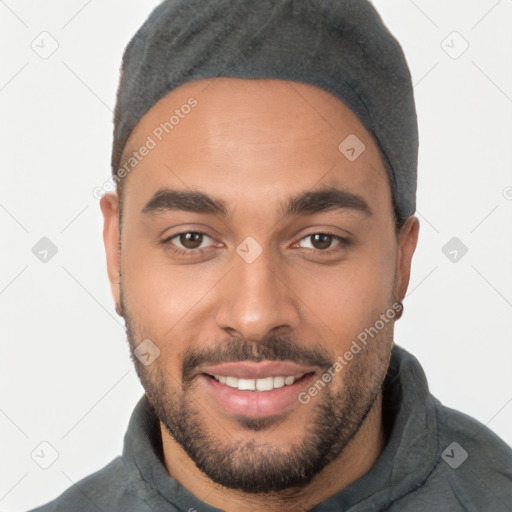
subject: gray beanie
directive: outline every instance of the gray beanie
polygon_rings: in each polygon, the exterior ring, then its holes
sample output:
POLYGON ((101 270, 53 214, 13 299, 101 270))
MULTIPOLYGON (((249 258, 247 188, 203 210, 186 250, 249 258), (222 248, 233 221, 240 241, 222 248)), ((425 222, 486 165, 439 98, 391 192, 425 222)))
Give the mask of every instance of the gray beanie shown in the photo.
POLYGON ((133 129, 147 111, 168 93, 187 82, 214 77, 229 77, 251 79, 277 79, 308 83, 328 91, 348 105, 373 137, 385 160, 393 198, 400 216, 405 219, 415 212, 416 197, 418 140, 417 121, 410 75, 401 47, 387 29, 371 4, 363 0, 165 0, 155 9, 127 46, 124 53, 114 118, 114 133, 111 165, 113 175, 117 172, 125 145, 133 129))

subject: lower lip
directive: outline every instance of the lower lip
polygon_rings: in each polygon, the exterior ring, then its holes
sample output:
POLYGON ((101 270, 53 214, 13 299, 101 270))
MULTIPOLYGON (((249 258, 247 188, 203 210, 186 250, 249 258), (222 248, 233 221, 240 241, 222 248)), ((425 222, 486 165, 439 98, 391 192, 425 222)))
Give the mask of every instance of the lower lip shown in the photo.
POLYGON ((299 405, 298 397, 300 393, 306 390, 309 386, 314 377, 314 373, 305 375, 290 385, 286 385, 282 387, 267 391, 239 390, 226 385, 205 374, 201 374, 200 377, 207 389, 213 396, 217 403, 227 412, 239 416, 252 417, 254 418, 274 415, 282 412, 286 409, 295 405, 299 405))

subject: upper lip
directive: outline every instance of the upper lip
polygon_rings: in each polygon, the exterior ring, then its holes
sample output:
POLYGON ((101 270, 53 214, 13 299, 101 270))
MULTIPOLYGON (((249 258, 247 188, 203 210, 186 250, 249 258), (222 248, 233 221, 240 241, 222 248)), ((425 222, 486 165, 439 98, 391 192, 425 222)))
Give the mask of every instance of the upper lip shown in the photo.
POLYGON ((249 361, 237 362, 228 362, 215 365, 202 367, 199 372, 213 375, 230 376, 245 379, 256 379, 268 377, 285 376, 292 376, 299 377, 307 373, 314 372, 313 368, 304 366, 289 362, 279 361, 267 361, 258 362, 249 361))

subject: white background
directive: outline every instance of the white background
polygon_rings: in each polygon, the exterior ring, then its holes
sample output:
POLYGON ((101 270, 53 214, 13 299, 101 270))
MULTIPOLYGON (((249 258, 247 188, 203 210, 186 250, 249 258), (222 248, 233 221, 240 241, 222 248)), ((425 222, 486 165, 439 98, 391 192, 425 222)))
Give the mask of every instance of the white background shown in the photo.
MULTIPOLYGON (((91 191, 108 178, 112 135, 112 114, 122 52, 126 43, 158 2, 154 0, 58 0, 39 2, 32 0, 0 0, 0 39, 2 62, 0 67, 1 171, 0 208, 1 251, 0 284, 1 337, 0 380, 0 511, 21 511, 49 501, 78 480, 102 467, 121 452, 124 433, 133 408, 143 391, 130 361, 122 320, 115 314, 106 273, 99 206, 91 191), (51 444, 60 456, 50 468, 43 470, 29 456, 43 440, 51 444), (39 57, 30 45, 45 30, 60 44, 56 52, 46 60, 39 57), (59 248, 57 254, 45 264, 37 260, 31 249, 45 235, 59 248)), ((420 129, 418 204, 421 232, 403 317, 397 324, 395 340, 418 357, 427 374, 432 392, 445 404, 476 417, 512 445, 512 168, 512 71, 510 53, 512 46, 512 0, 375 0, 375 4, 387 25, 402 45, 412 72, 420 129), (443 255, 442 248, 454 235, 467 246, 469 252, 455 263, 443 255), (457 58, 451 58, 463 49, 464 39, 470 48, 457 58)))

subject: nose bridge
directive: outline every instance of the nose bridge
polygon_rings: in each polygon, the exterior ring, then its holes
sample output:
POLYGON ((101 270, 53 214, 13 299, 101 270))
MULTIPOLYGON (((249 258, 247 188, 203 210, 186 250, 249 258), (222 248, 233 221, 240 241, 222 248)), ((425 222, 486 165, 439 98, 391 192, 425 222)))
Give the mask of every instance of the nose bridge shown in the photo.
POLYGON ((279 280, 279 258, 269 249, 256 244, 254 240, 246 240, 237 247, 237 252, 233 258, 234 268, 223 282, 223 286, 221 304, 217 311, 217 323, 220 328, 237 331, 239 335, 251 340, 261 340, 270 330, 280 327, 296 328, 298 321, 298 311, 293 303, 292 296, 283 282, 283 278, 279 280))

